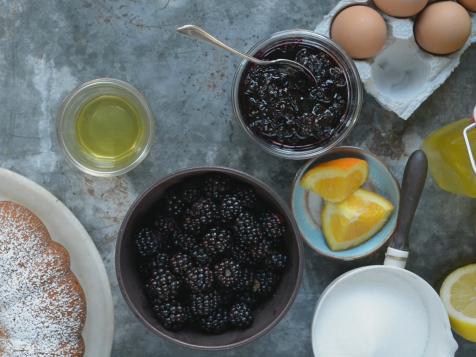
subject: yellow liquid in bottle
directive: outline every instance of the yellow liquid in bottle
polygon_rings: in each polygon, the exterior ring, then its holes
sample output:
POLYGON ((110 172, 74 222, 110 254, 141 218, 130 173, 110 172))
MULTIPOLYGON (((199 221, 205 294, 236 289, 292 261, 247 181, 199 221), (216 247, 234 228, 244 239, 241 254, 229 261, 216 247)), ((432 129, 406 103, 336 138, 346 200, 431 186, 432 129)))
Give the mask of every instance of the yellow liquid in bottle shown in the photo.
MULTIPOLYGON (((445 190, 457 194, 476 198, 476 176, 473 172, 463 135, 463 130, 473 122, 469 119, 463 119, 446 126, 434 132, 427 137, 423 144, 423 148, 428 157, 430 171, 432 176, 438 185, 445 190)), ((472 129, 468 134, 472 147, 476 147, 476 129, 472 129)), ((473 149, 473 156, 476 152, 473 149)))
POLYGON ((137 155, 144 138, 145 124, 136 107, 125 99, 117 96, 103 95, 95 98, 85 104, 78 114, 76 122, 76 134, 79 145, 84 152, 98 161, 106 163, 112 166, 121 166, 133 161, 137 155))

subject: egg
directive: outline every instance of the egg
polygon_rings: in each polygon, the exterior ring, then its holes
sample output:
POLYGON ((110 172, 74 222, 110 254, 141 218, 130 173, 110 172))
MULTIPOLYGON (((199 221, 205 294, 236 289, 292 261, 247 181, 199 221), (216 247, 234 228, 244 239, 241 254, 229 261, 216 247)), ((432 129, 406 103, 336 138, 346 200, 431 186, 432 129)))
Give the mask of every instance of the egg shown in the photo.
POLYGON ((331 38, 338 44, 354 59, 365 59, 373 57, 383 48, 387 37, 387 27, 384 19, 377 11, 367 6, 359 5, 355 5, 346 8, 339 12, 334 19, 331 26, 331 38))
POLYGON ((458 2, 464 6, 467 10, 474 12, 476 12, 476 0, 458 0, 458 2))
POLYGON ((417 17, 414 30, 415 34, 415 38, 420 47, 433 54, 444 55, 452 53, 462 48, 469 37, 471 32, 472 23, 469 14, 465 8, 457 3, 452 1, 442 1, 431 4, 417 17))
POLYGON ((429 0, 374 0, 374 4, 382 11, 389 15, 396 17, 410 17, 415 15, 421 11, 427 4, 429 0))

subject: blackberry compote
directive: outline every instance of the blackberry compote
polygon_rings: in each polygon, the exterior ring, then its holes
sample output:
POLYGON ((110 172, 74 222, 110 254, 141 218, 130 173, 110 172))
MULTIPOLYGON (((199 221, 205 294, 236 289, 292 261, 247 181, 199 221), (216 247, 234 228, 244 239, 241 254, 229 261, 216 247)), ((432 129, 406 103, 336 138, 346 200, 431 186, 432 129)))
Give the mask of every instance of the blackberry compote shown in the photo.
POLYGON ((348 98, 346 78, 342 69, 330 55, 319 48, 311 45, 298 42, 290 42, 276 45, 261 55, 261 59, 272 60, 282 58, 298 61, 312 71, 318 81, 317 88, 303 73, 286 71, 280 66, 265 66, 252 64, 246 69, 241 85, 240 105, 242 109, 248 126, 257 135, 280 146, 307 148, 323 144, 331 138, 336 130, 346 122, 345 114, 348 98))
POLYGON ((358 72, 351 58, 330 39, 311 31, 301 30, 291 30, 275 33, 269 38, 256 44, 247 54, 264 60, 287 59, 297 61, 309 69, 317 79, 317 84, 300 71, 288 71, 285 66, 267 65, 258 65, 245 61, 240 64, 235 79, 233 90, 233 102, 235 113, 248 134, 266 151, 282 157, 294 159, 303 159, 315 156, 338 144, 347 136, 354 125, 361 110, 363 90, 358 72))

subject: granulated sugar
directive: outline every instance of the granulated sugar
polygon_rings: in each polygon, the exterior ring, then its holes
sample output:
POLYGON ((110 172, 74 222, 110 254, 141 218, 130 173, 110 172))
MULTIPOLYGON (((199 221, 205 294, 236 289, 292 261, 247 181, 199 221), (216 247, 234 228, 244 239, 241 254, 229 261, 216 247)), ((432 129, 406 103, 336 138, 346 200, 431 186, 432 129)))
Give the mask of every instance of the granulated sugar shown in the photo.
POLYGON ((420 296, 410 285, 398 280, 373 279, 375 280, 362 279, 357 281, 347 281, 346 284, 339 285, 326 298, 320 310, 319 317, 315 325, 315 351, 317 356, 322 357, 424 357, 430 329, 427 311, 420 296))

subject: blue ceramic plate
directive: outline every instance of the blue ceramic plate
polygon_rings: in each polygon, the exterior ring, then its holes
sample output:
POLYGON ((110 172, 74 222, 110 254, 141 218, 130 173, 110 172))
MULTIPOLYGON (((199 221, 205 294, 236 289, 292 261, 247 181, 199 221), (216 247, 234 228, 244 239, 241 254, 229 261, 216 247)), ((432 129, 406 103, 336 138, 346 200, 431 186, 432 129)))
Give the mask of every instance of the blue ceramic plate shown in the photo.
POLYGON ((293 184, 292 209, 302 236, 309 246, 320 254, 328 257, 347 261, 365 257, 382 247, 390 238, 395 231, 400 194, 399 185, 385 165, 375 156, 370 152, 354 147, 338 147, 308 162, 297 174, 293 184), (342 251, 332 251, 327 244, 322 231, 320 219, 323 202, 319 196, 302 188, 299 183, 303 175, 310 169, 323 162, 346 157, 353 157, 363 159, 368 162, 369 170, 368 180, 362 187, 381 195, 394 204, 395 210, 383 228, 369 240, 358 246, 342 251))

